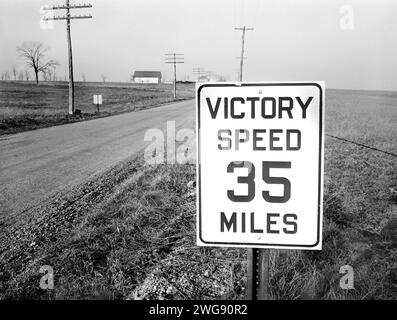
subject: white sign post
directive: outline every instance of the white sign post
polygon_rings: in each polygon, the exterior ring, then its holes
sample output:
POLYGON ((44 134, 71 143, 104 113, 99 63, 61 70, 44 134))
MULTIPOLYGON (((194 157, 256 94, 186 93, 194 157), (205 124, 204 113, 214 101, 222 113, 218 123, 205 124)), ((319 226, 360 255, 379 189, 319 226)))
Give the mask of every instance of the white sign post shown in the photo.
POLYGON ((323 108, 324 82, 304 83, 219 83, 197 84, 198 190, 197 239, 198 245, 211 246, 321 250, 322 238, 322 206, 324 113, 323 108))
POLYGON ((97 111, 99 114, 99 105, 102 105, 102 95, 94 95, 93 98, 93 102, 97 107, 97 111))

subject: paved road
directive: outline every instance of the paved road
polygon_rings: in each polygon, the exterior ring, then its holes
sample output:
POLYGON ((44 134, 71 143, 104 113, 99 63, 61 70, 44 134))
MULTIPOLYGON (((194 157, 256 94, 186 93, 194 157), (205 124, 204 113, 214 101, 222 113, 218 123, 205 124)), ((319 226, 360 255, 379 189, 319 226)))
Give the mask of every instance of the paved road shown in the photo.
POLYGON ((144 135, 147 129, 152 128, 165 129, 167 120, 175 120, 177 128, 195 128, 195 116, 194 99, 147 110, 82 122, 37 130, 8 136, 0 137, 0 216, 19 213, 43 201, 53 193, 83 182, 93 175, 101 172, 143 149, 148 142, 144 142, 144 135))

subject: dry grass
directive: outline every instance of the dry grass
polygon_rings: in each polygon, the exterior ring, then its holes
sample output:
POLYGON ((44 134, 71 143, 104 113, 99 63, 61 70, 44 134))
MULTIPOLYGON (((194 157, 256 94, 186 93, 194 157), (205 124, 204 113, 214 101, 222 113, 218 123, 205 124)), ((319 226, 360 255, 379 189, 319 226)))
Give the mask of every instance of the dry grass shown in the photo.
MULTIPOLYGON (((144 84, 112 83, 76 83, 75 92, 75 107, 83 113, 79 116, 68 116, 68 86, 66 82, 43 83, 38 86, 32 83, 24 82, 10 82, 0 81, 0 135, 18 132, 67 123, 112 115, 124 112, 137 111, 174 101, 172 85, 167 84, 151 85, 144 84), (93 94, 103 94, 103 103, 98 114, 93 101, 93 94)), ((178 84, 179 94, 178 100, 193 98, 194 94, 194 84, 178 84)))
POLYGON ((107 178, 101 177, 99 182, 90 185, 90 194, 96 194, 106 182, 107 189, 87 207, 87 195, 77 195, 87 189, 87 185, 81 186, 76 194, 58 199, 57 204, 40 212, 40 225, 32 227, 36 218, 30 219, 31 223, 24 232, 22 226, 14 226, 7 237, 17 237, 19 243, 25 243, 19 247, 3 248, 3 254, 0 258, 5 262, 0 269, 0 275, 4 281, 0 296, 4 299, 22 298, 35 299, 133 299, 146 298, 189 299, 195 298, 202 299, 219 297, 233 291, 232 268, 241 263, 236 259, 236 250, 201 249, 195 246, 195 188, 188 183, 195 179, 195 165, 178 165, 144 166, 142 157, 105 174, 107 178), (51 265, 55 271, 55 289, 49 293, 40 289, 38 285, 40 277, 37 270, 44 265, 51 265), (59 224, 52 234, 45 230, 45 220, 49 224, 53 222, 59 224), (72 203, 81 210, 65 210, 65 203, 72 203), (72 221, 59 222, 71 213, 72 221), (26 252, 31 253, 26 260, 26 252), (18 263, 23 261, 23 267, 18 263))
MULTIPOLYGON (((319 252, 302 251, 296 252, 274 251, 272 280, 273 298, 278 299, 397 299, 397 261, 396 238, 397 204, 395 192, 397 185, 397 161, 394 157, 331 138, 325 138, 325 172, 323 250, 319 252), (340 277, 339 270, 342 265, 352 265, 355 273, 355 290, 342 290, 339 285, 340 277)), ((397 93, 360 92, 329 90, 326 97, 326 133, 345 138, 397 154, 397 93)))

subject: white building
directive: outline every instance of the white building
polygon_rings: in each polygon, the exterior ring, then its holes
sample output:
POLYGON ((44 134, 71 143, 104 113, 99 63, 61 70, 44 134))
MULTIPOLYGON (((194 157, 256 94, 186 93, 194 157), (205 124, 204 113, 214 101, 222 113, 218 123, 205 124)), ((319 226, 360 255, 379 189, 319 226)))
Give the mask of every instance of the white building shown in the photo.
POLYGON ((132 81, 135 83, 161 83, 162 74, 158 71, 135 71, 133 76, 132 81))

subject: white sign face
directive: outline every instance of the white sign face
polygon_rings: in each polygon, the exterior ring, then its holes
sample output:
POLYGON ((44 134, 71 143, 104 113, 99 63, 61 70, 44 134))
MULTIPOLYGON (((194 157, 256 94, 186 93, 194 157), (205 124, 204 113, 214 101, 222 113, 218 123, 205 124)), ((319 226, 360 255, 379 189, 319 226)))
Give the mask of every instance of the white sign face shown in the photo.
POLYGON ((209 246, 219 246, 294 249, 321 250, 322 234, 323 136, 323 108, 324 82, 305 83, 215 83, 197 84, 197 137, 198 170, 197 237, 198 245, 209 246))
POLYGON ((102 95, 95 95, 93 96, 94 100, 94 104, 99 105, 97 104, 101 105, 102 103, 102 95))

